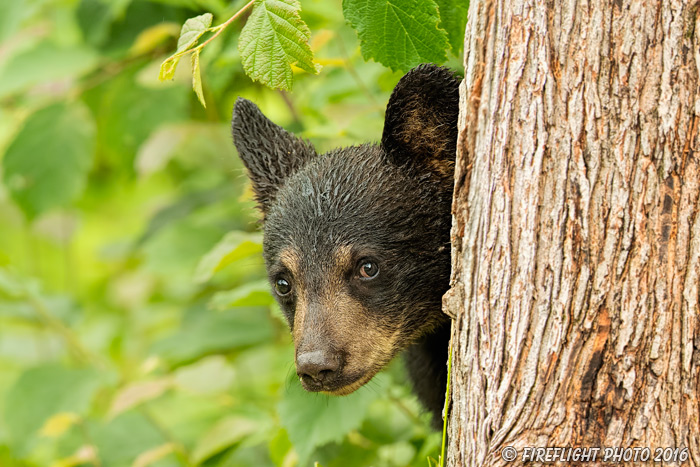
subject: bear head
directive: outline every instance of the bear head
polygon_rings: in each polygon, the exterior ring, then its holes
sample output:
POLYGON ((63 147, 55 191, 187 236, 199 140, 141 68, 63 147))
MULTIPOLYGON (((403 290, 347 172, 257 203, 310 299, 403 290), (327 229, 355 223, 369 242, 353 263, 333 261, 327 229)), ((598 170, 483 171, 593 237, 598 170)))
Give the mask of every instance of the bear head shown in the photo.
POLYGON ((441 296, 449 288, 451 207, 459 102, 459 80, 448 69, 424 64, 408 72, 395 87, 387 106, 381 145, 365 144, 318 154, 311 145, 268 120, 252 102, 239 98, 234 107, 232 126, 234 143, 250 177, 257 202, 263 214, 264 257, 273 293, 288 321, 293 334, 297 372, 304 389, 339 395, 349 394, 367 382, 399 352, 447 320, 441 311, 441 296))

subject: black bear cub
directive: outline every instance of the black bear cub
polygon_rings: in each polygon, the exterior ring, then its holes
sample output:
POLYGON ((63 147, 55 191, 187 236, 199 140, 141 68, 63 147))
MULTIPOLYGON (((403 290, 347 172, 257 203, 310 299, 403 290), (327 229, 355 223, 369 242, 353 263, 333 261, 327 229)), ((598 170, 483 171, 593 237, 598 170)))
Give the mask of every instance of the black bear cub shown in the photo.
POLYGON ((451 207, 459 99, 459 80, 448 69, 423 64, 407 73, 398 83, 388 102, 381 144, 366 144, 318 154, 312 146, 269 121, 252 102, 239 98, 234 108, 232 126, 235 146, 249 173, 256 199, 263 214, 264 256, 273 292, 287 318, 294 336, 297 373, 305 390, 347 395, 366 383, 402 350, 419 401, 432 412, 434 425, 440 425, 446 385, 446 367, 450 319, 441 312, 441 297, 449 287, 451 207))

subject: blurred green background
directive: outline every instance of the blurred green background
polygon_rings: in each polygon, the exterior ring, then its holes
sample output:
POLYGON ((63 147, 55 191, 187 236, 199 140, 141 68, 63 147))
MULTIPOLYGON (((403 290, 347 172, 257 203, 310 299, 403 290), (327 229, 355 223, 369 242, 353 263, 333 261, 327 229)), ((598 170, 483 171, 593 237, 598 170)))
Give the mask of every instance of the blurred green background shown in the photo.
POLYGON ((181 24, 190 16, 212 11, 218 25, 245 3, 217 0, 16 0, 0 2, 0 466, 307 466, 382 466, 427 465, 427 456, 437 458, 440 434, 430 431, 427 418, 410 392, 400 361, 351 396, 340 398, 302 392, 295 377, 292 345, 287 326, 269 294, 260 251, 257 217, 246 177, 231 141, 229 123, 233 103, 239 95, 255 101, 272 120, 314 142, 319 150, 380 139, 385 102, 401 75, 362 58, 355 33, 343 20, 340 1, 302 1, 302 16, 312 31, 311 47, 323 70, 317 76, 296 72, 294 92, 284 93, 261 87, 244 75, 235 43, 243 22, 238 22, 203 50, 201 60, 207 109, 202 108, 192 91, 188 60, 179 65, 175 80, 161 84, 157 79, 160 62, 174 51, 181 24))

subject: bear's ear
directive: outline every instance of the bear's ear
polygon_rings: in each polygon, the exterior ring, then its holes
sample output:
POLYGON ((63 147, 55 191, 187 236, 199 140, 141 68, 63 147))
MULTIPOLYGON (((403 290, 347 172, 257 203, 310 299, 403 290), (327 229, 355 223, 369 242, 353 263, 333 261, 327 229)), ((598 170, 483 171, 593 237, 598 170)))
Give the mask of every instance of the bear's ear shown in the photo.
POLYGON ((257 202, 262 212, 266 214, 278 190, 283 184, 286 178, 297 170, 316 154, 312 145, 288 132, 265 117, 255 104, 248 100, 239 97, 235 103, 232 120, 232 131, 234 144, 244 164, 248 170, 257 202))
POLYGON ((407 166, 423 171, 431 171, 443 177, 452 177, 456 152, 459 105, 459 88, 460 80, 449 69, 430 64, 423 64, 409 71, 399 82, 393 91, 387 107, 381 145, 390 161, 400 166, 407 166))

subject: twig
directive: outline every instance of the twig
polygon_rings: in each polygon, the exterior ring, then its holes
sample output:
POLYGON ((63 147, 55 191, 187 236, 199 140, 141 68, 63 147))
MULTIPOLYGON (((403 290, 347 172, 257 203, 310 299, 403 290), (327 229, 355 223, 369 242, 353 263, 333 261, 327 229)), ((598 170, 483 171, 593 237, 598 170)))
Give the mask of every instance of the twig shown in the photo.
POLYGON ((254 4, 256 0, 252 0, 243 7, 230 18, 225 22, 218 26, 214 27, 208 31, 215 33, 204 42, 193 48, 185 50, 181 52, 175 54, 168 58, 167 61, 182 57, 186 55, 202 49, 205 46, 217 37, 217 36, 246 10, 254 4))

